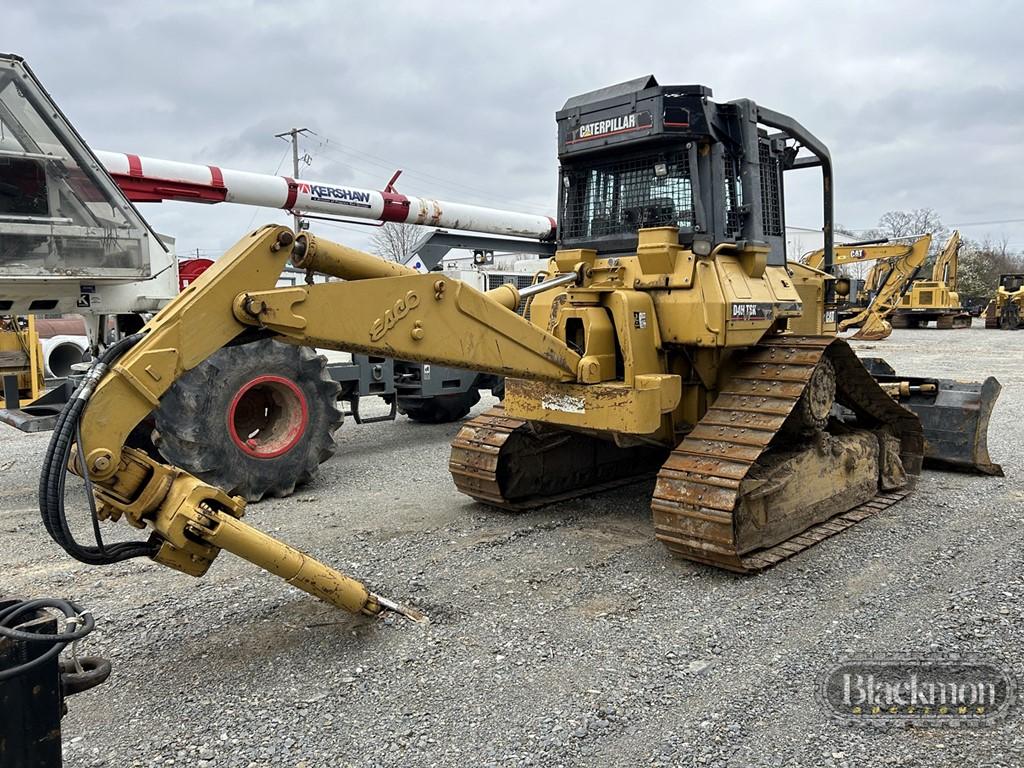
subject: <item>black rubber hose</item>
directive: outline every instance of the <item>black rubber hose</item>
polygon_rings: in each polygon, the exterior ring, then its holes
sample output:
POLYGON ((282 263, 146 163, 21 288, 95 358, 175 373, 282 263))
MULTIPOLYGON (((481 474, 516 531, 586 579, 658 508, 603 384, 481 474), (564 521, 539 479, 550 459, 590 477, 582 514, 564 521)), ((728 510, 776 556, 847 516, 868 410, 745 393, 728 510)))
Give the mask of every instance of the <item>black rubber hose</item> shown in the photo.
MULTIPOLYGON (((105 545, 97 538, 96 546, 83 545, 76 541, 69 527, 65 510, 65 487, 68 465, 76 439, 79 424, 95 382, 96 366, 108 367, 140 340, 144 334, 134 334, 118 341, 107 349, 94 364, 87 376, 58 417, 45 457, 40 477, 39 492, 40 513, 45 527, 51 538, 73 557, 84 563, 95 565, 109 564, 136 557, 150 556, 155 553, 156 545, 146 542, 121 542, 105 545)), ((86 476, 86 492, 91 494, 91 486, 86 476)))
POLYGON ((93 617, 71 601, 51 598, 40 598, 16 603, 0 611, 0 637, 31 643, 50 644, 50 648, 36 658, 7 669, 0 670, 0 681, 10 679, 39 665, 58 655, 66 645, 81 639, 91 632, 95 625, 93 617), (49 634, 26 632, 15 629, 19 622, 19 617, 40 609, 51 609, 59 611, 68 619, 81 619, 82 624, 73 630, 49 634))

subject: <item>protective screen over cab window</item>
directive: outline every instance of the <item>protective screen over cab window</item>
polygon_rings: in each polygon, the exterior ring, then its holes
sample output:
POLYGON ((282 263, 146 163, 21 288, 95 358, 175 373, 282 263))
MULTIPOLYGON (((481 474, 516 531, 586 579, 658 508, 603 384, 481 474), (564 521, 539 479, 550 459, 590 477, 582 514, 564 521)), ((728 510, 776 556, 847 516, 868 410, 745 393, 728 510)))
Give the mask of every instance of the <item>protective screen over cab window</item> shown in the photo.
POLYGON ((636 232, 642 228, 672 226, 691 231, 695 222, 690 172, 687 155, 683 152, 669 154, 659 154, 594 165, 574 165, 563 169, 563 178, 568 179, 568 184, 563 190, 562 238, 583 239, 636 232))

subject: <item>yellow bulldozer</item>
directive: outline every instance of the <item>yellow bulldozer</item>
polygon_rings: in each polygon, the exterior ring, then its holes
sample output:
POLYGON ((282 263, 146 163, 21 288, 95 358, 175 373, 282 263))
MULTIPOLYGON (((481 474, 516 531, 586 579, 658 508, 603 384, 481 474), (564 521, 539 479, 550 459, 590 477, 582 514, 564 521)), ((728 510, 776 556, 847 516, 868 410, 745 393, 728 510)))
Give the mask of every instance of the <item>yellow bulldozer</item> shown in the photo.
MULTIPOLYGON (((985 431, 999 383, 954 386, 941 380, 904 378, 876 368, 874 376, 835 333, 832 166, 827 147, 794 119, 746 100, 717 103, 704 86, 663 86, 648 76, 571 98, 557 114, 559 161, 558 251, 532 286, 505 285, 484 293, 438 273, 424 274, 286 226, 266 226, 250 232, 140 330, 109 346, 88 373, 55 428, 40 482, 40 510, 50 535, 75 558, 100 565, 143 555, 190 575, 203 575, 221 549, 228 549, 336 606, 373 615, 387 608, 416 613, 369 591, 364 585, 241 522, 247 503, 158 458, 136 429, 185 373, 225 346, 273 336, 283 342, 459 366, 507 377, 504 402, 465 423, 451 445, 450 470, 457 488, 477 501, 514 512, 656 475, 652 504, 655 536, 675 555, 739 572, 758 572, 903 499, 927 458, 997 473, 986 452, 985 431), (785 249, 783 175, 812 167, 822 174, 825 250, 821 271, 789 263, 785 249), (67 467, 86 479, 95 525, 120 519, 150 533, 147 541, 83 544, 71 534, 63 501, 67 467), (287 264, 341 280, 276 288, 287 264)), ((284 444, 303 415, 302 399, 283 385, 272 393, 277 419, 262 440, 284 444)))
POLYGON ((985 311, 985 328, 999 328, 1005 330, 1018 330, 1024 322, 1024 274, 1011 273, 1000 275, 999 282, 996 293, 990 301, 985 311))

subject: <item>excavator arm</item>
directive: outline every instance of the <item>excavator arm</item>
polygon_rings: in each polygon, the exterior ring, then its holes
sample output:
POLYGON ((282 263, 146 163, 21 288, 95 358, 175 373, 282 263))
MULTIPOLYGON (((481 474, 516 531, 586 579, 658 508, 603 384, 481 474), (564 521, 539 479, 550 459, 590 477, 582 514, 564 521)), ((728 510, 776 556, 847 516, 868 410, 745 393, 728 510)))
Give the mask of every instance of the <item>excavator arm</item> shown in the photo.
POLYGON ((574 282, 578 276, 570 273, 521 291, 506 285, 484 294, 456 280, 416 271, 304 233, 297 238, 285 227, 267 226, 246 236, 151 320, 140 333, 114 345, 92 369, 57 424, 40 484, 40 507, 49 532, 70 554, 86 562, 110 562, 142 555, 194 576, 203 575, 221 549, 226 549, 282 577, 303 590, 351 612, 374 614, 387 607, 415 618, 416 613, 370 592, 360 583, 243 523, 245 499, 231 496, 176 467, 164 464, 139 447, 132 447, 132 434, 179 377, 222 347, 252 333, 270 333, 290 343, 359 351, 401 358, 471 366, 476 370, 542 381, 575 382, 581 357, 560 339, 537 328, 513 311, 523 295, 574 282), (63 477, 68 466, 89 485, 98 545, 83 546, 72 537, 63 510, 63 477), (133 526, 151 530, 149 543, 102 544, 98 521, 123 518, 133 526), (298 267, 338 277, 345 281, 276 289, 275 285, 289 258, 298 267))
MULTIPOLYGON (((919 268, 926 261, 931 242, 931 235, 922 235, 909 244, 881 243, 840 245, 834 247, 833 264, 840 265, 873 261, 878 262, 872 271, 872 283, 878 283, 876 291, 867 306, 839 324, 839 331, 858 328, 851 338, 869 340, 880 340, 889 336, 892 329, 886 318, 896 309, 904 293, 910 285, 919 268)), ((820 249, 808 255, 803 263, 818 269, 824 262, 824 250, 820 249)))
POLYGON ((948 240, 937 258, 932 271, 931 281, 945 283, 949 290, 954 293, 957 289, 958 259, 958 254, 962 244, 962 240, 959 231, 955 230, 948 240))

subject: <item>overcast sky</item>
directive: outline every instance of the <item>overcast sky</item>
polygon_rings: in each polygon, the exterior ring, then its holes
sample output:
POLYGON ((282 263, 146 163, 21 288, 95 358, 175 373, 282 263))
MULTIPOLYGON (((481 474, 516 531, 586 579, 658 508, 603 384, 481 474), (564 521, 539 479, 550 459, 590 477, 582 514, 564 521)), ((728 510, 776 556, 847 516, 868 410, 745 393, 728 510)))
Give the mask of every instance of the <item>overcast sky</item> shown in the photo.
MULTIPOLYGON (((886 210, 930 207, 971 238, 1006 238, 1014 250, 1024 250, 1024 222, 981 223, 1024 218, 1024 24, 1018 2, 858 2, 834 4, 803 2, 438 2, 178 2, 59 2, 6 4, 0 48, 23 55, 91 147, 262 172, 290 172, 287 145, 272 135, 296 126, 316 131, 302 146, 313 160, 302 176, 380 189, 396 167, 405 169, 399 191, 553 215, 557 161, 554 112, 572 95, 649 73, 664 83, 702 83, 713 88, 716 100, 748 98, 795 117, 830 145, 836 170, 837 222, 852 228, 870 228, 886 210)), ((178 251, 216 256, 256 222, 288 220, 279 213, 235 206, 166 203, 141 207, 156 229, 177 237, 178 251)), ((810 171, 788 190, 788 224, 820 227, 818 180, 810 171)), ((367 227, 314 225, 322 234, 365 248, 367 227)))

